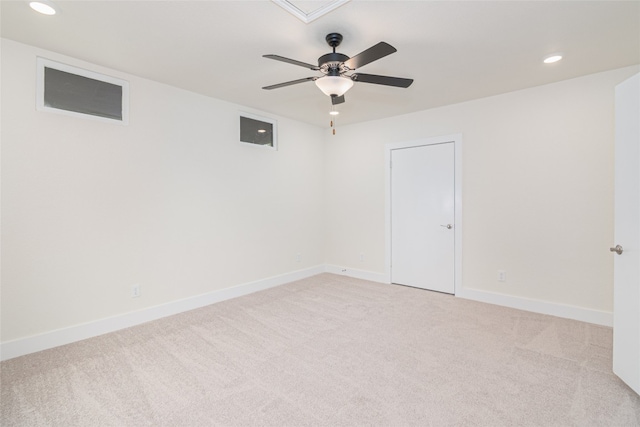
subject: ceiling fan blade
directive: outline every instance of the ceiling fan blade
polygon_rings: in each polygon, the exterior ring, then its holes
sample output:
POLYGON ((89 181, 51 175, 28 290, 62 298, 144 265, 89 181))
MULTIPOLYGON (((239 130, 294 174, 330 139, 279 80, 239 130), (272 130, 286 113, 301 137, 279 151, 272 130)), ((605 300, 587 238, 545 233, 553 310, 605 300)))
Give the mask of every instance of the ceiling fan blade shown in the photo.
POLYGON ((390 86, 406 88, 410 86, 413 82, 413 79, 385 76, 366 74, 358 73, 351 76, 352 80, 359 82, 370 83, 390 86))
POLYGON ((270 55, 263 55, 263 57, 291 64, 296 65, 313 70, 319 70, 318 66, 299 61, 291 59, 277 55, 273 55, 269 54, 270 55))
POLYGON ((358 54, 344 62, 344 65, 348 67, 349 69, 354 70, 397 51, 398 50, 385 42, 381 42, 358 54))
POLYGON ((275 89, 279 88, 296 84, 303 83, 309 81, 313 81, 317 79, 319 77, 309 77, 301 79, 300 79, 277 84, 264 87, 262 89, 268 90, 275 89))
POLYGON ((345 102, 345 98, 343 94, 342 96, 331 96, 332 105, 337 105, 345 102))

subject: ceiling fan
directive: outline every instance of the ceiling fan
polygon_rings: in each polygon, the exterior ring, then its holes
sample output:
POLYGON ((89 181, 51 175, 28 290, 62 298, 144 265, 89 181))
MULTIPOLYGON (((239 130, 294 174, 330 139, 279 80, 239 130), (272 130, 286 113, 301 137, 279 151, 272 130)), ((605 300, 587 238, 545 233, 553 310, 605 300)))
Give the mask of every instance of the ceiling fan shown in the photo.
POLYGON ((331 98, 332 104, 336 105, 345 102, 344 94, 353 86, 354 82, 359 82, 406 88, 413 83, 413 79, 358 73, 349 73, 363 66, 398 51, 386 42, 381 42, 352 57, 336 52, 336 47, 340 45, 343 37, 340 33, 329 33, 325 39, 333 51, 319 57, 318 66, 276 55, 263 55, 263 57, 280 61, 310 69, 315 71, 319 71, 324 75, 305 78, 263 87, 263 89, 270 90, 305 82, 313 80, 320 90, 331 98))

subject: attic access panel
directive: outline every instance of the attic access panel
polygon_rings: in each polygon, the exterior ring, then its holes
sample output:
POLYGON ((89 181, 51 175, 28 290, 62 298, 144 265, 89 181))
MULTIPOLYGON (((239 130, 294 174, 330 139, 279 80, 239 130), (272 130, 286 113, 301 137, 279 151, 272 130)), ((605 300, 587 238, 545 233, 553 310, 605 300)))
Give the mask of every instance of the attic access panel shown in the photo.
POLYGON ((277 123, 275 120, 246 113, 240 113, 240 141, 246 143, 277 150, 277 123))
POLYGON ((325 0, 319 1, 297 0, 271 0, 276 4, 284 9, 306 24, 307 24, 331 12, 341 6, 349 2, 351 0, 325 0))

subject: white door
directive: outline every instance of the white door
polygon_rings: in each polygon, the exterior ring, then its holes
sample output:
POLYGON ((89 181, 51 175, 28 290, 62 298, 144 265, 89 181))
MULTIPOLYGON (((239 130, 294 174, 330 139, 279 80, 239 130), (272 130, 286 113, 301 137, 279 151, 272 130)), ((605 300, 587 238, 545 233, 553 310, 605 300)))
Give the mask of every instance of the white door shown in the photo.
POLYGON ((455 250, 455 195, 454 142, 443 143, 391 150, 391 283, 406 285, 454 294, 455 250))
POLYGON ((622 83, 616 87, 615 195, 615 246, 619 245, 621 254, 614 252, 614 317, 613 340, 613 371, 636 392, 640 394, 640 73, 622 83))

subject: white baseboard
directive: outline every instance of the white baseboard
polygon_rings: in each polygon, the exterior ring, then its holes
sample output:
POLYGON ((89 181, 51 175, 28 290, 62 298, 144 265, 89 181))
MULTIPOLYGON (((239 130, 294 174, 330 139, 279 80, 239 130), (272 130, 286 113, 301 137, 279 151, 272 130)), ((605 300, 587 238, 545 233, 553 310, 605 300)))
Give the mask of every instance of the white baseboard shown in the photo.
POLYGON ((599 325, 613 327, 613 313, 580 307, 514 296, 474 289, 465 288, 455 294, 458 297, 523 310, 537 313, 550 315, 599 325))
POLYGON ((328 264, 324 266, 324 272, 347 276, 361 279, 381 283, 389 283, 389 282, 385 274, 361 270, 354 269, 328 264))
MULTIPOLYGON (((0 343, 0 360, 5 360, 71 343, 134 326, 147 322, 245 295, 316 275, 324 272, 347 276, 375 282, 388 284, 389 280, 385 274, 326 264, 256 281, 144 309, 44 333, 11 341, 0 343)), ((570 319, 611 327, 613 323, 613 313, 572 306, 473 289, 465 288, 456 293, 457 297, 570 319)))
POLYGON ((323 265, 318 266, 244 284, 211 292, 204 294, 144 309, 52 331, 28 337, 0 343, 0 360, 5 360, 71 343, 134 326, 147 322, 245 295, 316 275, 326 271, 323 265))
MULTIPOLYGON (((528 311, 541 314, 545 314, 609 327, 613 327, 613 313, 580 307, 545 301, 531 299, 515 296, 468 288, 464 288, 456 293, 456 297, 528 311)), ((334 265, 325 265, 324 271, 327 272, 382 283, 390 283, 389 279, 386 274, 353 269, 334 265)))

